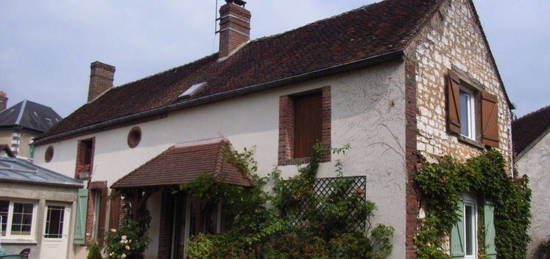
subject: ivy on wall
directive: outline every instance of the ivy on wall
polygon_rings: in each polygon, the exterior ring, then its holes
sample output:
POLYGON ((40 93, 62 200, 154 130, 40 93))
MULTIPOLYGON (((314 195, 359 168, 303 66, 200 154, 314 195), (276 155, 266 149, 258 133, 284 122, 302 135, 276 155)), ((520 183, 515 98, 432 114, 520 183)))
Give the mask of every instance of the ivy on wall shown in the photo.
MULTIPOLYGON (((528 244, 530 240, 527 232, 531 220, 530 207, 531 191, 528 186, 528 178, 515 179, 506 174, 506 163, 502 154, 494 149, 462 164, 453 159, 448 157, 440 159, 437 163, 426 164, 415 178, 415 182, 421 194, 423 207, 426 215, 421 221, 415 240, 418 247, 418 259, 444 259, 451 258, 445 248, 445 243, 451 232, 452 227, 459 219, 459 203, 462 198, 462 193, 472 193, 484 200, 492 203, 495 209, 494 214, 496 235, 495 242, 499 259, 517 259, 526 258, 528 244)), ((484 239, 478 240, 480 249, 479 253, 483 259, 484 251, 484 239)), ((485 230, 480 226, 481 238, 485 230)))

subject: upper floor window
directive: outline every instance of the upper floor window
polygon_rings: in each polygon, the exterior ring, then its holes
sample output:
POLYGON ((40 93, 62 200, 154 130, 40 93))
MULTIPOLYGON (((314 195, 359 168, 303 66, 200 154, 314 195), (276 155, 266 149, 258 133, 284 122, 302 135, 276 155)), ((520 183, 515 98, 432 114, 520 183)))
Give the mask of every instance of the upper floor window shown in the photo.
POLYGON ((460 76, 454 72, 449 73, 447 87, 447 125, 450 132, 458 135, 460 140, 478 145, 482 144, 494 147, 499 147, 498 102, 498 97, 490 93, 477 83, 473 83, 471 79, 466 78, 466 76, 460 76))
POLYGON ((460 89, 460 111, 461 133, 460 134, 473 140, 476 140, 476 122, 477 118, 476 113, 476 97, 473 91, 468 89, 460 89))
POLYGON ((314 145, 321 142, 322 128, 322 116, 321 112, 322 108, 322 96, 320 92, 316 92, 308 94, 293 97, 294 115, 294 158, 305 158, 310 157, 313 150, 314 145))
MULTIPOLYGON (((330 149, 331 135, 331 104, 330 87, 328 86, 315 91, 308 92, 285 96, 281 96, 280 100, 279 121, 279 165, 287 165, 292 163, 292 161, 310 158, 315 144, 321 144, 330 149)), ((322 161, 330 161, 330 151, 322 157, 322 161)))
POLYGON ((93 138, 91 139, 81 140, 78 145, 77 155, 76 172, 76 177, 83 180, 89 179, 93 168, 94 152, 95 139, 93 138))

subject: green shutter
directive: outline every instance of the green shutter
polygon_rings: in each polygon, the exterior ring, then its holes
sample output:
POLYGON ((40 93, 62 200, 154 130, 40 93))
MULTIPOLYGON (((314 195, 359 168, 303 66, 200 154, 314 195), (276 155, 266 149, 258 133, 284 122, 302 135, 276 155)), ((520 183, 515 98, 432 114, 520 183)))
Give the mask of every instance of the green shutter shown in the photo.
POLYGON ((85 245, 86 218, 87 217, 88 189, 80 189, 78 194, 77 209, 75 228, 74 239, 74 244, 85 245))
POLYGON ((464 205, 462 201, 459 201, 459 208, 458 213, 460 217, 458 221, 453 227, 451 233, 451 255, 453 259, 460 258, 464 258, 465 254, 464 237, 464 205))
POLYGON ((488 257, 492 259, 496 259, 497 255, 495 241, 496 231, 495 233, 494 216, 494 207, 490 202, 486 202, 484 206, 484 212, 485 240, 485 244, 486 248, 485 252, 488 257))

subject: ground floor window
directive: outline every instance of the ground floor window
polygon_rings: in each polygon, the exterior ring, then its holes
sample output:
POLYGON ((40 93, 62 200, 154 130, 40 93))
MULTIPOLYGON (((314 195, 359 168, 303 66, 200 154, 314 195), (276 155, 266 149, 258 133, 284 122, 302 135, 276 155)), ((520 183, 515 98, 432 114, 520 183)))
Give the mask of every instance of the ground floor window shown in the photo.
POLYGON ((464 207, 463 209, 464 213, 463 217, 465 234, 464 233, 465 255, 465 259, 476 259, 477 249, 476 250, 477 238, 477 210, 476 201, 469 197, 465 197, 464 202, 464 207))
POLYGON ((1 236, 9 238, 19 238, 30 239, 34 238, 33 232, 35 223, 36 209, 36 203, 32 202, 22 201, 0 200, 0 210, 1 232, 1 236))
POLYGON ((491 202, 479 198, 474 195, 467 194, 463 194, 463 198, 459 203, 459 211, 457 211, 460 217, 458 222, 453 227, 451 233, 451 255, 453 259, 479 259, 478 255, 481 251, 490 259, 496 259, 494 212, 494 207, 491 202), (479 239, 483 237, 485 241, 484 247, 479 245, 479 239), (480 231, 483 226, 484 232, 480 231))

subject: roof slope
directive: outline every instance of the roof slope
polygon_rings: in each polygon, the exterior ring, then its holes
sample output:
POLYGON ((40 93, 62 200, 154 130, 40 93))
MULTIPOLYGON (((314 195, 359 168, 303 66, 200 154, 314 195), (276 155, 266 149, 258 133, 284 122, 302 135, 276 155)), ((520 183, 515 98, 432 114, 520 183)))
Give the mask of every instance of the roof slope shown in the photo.
POLYGON ((227 156, 224 149, 229 143, 227 140, 219 138, 185 143, 173 146, 148 162, 128 174, 113 184, 111 188, 117 188, 119 189, 126 188, 172 186, 186 183, 206 173, 212 173, 220 177, 226 183, 243 186, 250 186, 251 184, 249 179, 241 174, 239 170, 233 165, 227 162, 227 156))
POLYGON ((438 6, 439 0, 388 0, 362 7, 340 15, 316 22, 288 32, 251 41, 237 52, 225 60, 218 62, 218 53, 196 61, 110 90, 98 99, 81 107, 41 138, 52 136, 98 123, 142 112, 180 102, 179 95, 194 84, 207 82, 207 86, 193 99, 259 84, 279 80, 365 59, 403 50, 408 42, 416 33, 422 23, 438 6))
POLYGON ((47 131, 62 119, 52 108, 27 100, 25 100, 1 112, 0 113, 0 127, 5 127, 18 126, 43 133, 47 131))
POLYGON ((520 154, 524 151, 550 129, 550 106, 547 106, 532 113, 526 115, 519 119, 515 120, 512 124, 512 131, 514 150, 516 154, 520 154))
POLYGON ((25 183, 43 185, 54 185, 59 187, 76 188, 81 188, 83 185, 81 181, 66 176, 49 170, 35 165, 23 159, 8 157, 0 157, 0 182, 10 182, 25 183))

